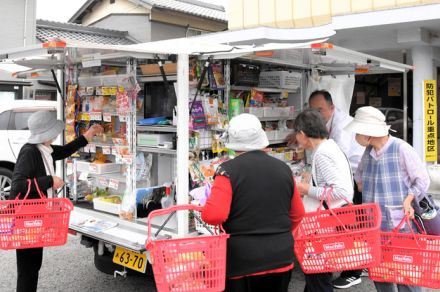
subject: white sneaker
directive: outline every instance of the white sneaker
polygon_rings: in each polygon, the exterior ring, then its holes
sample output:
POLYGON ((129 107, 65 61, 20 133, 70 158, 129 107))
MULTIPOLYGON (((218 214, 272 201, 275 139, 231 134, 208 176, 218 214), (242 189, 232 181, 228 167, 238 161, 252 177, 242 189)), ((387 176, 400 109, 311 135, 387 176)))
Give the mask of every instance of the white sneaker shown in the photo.
POLYGON ((333 281, 333 287, 339 289, 345 289, 350 287, 361 283, 362 281, 360 277, 350 277, 346 278, 340 277, 339 278, 333 281))

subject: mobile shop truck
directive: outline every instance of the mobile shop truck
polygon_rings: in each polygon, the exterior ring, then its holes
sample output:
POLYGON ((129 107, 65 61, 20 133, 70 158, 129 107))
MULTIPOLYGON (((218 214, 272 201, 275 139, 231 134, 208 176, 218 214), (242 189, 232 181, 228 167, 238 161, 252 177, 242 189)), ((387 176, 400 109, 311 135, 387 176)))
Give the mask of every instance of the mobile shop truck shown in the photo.
MULTIPOLYGON (((241 111, 252 113, 261 119, 269 139, 270 154, 288 163, 294 172, 299 172, 305 155, 300 149, 287 149, 285 140, 290 131, 289 126, 306 101, 311 90, 326 89, 332 91, 337 106, 348 111, 354 87, 354 74, 402 73, 405 80, 410 66, 338 47, 325 41, 336 32, 324 27, 301 29, 277 29, 263 27, 245 30, 215 33, 198 37, 170 40, 125 46, 100 45, 59 40, 22 48, 0 51, 1 63, 20 65, 19 77, 47 80, 53 78, 58 86, 58 117, 66 121, 65 135, 57 143, 69 143, 95 122, 104 126, 104 132, 64 163, 59 163, 57 169, 67 182, 68 188, 62 192, 73 200, 75 207, 71 214, 69 233, 82 236, 82 244, 95 249, 95 266, 104 272, 125 276, 130 269, 145 274, 149 259, 145 244, 147 237, 147 215, 152 210, 175 204, 188 204, 191 200, 189 194, 191 188, 202 188, 210 180, 224 150, 219 138, 229 118, 241 111), (163 117, 173 117, 174 123, 166 125, 163 117)), ((152 223, 152 233, 159 238, 172 238, 198 234, 201 230, 187 212, 179 212, 172 216, 158 216, 152 223)))

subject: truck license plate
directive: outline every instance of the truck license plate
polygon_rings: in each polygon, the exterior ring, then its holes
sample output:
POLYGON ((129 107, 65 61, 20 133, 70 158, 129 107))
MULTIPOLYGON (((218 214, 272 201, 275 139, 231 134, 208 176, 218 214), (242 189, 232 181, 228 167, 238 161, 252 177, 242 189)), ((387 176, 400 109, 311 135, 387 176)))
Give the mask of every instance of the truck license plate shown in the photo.
POLYGON ((114 253, 113 260, 114 263, 118 264, 131 269, 135 270, 139 272, 144 273, 146 269, 146 262, 147 264, 146 254, 142 253, 138 253, 121 247, 117 246, 114 253))

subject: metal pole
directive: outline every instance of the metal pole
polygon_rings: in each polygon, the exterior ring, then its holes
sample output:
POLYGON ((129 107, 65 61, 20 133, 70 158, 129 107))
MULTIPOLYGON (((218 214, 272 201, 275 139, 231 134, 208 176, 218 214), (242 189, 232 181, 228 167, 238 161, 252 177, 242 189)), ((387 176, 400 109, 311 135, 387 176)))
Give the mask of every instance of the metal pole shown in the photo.
MULTIPOLYGON (((189 160, 188 162, 189 145, 188 141, 189 137, 188 130, 189 132, 189 54, 179 54, 177 64, 177 83, 178 87, 177 98, 177 177, 176 200, 178 205, 184 204, 188 203, 189 186, 188 170, 189 160)), ((177 212, 177 229, 179 237, 185 236, 188 232, 188 212, 177 212)))
MULTIPOLYGON (((408 141, 408 98, 407 77, 407 73, 406 69, 403 73, 403 139, 408 142, 412 144, 412 141, 408 141)), ((407 57, 406 50, 403 50, 403 62, 405 65, 407 61, 407 57)))

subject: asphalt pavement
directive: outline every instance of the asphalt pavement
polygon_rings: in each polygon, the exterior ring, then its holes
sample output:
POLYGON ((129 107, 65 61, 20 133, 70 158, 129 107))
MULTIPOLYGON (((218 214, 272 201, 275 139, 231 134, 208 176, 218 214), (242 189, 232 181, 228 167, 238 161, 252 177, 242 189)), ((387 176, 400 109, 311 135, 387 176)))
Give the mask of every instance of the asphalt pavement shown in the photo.
MULTIPOLYGON (((92 249, 86 248, 79 243, 79 237, 69 235, 68 243, 64 246, 60 247, 52 247, 44 249, 44 257, 38 288, 38 292, 53 292, 57 291, 70 292, 80 292, 84 291, 91 292, 99 291, 114 292, 129 292, 133 291, 152 292, 156 291, 153 279, 145 276, 127 276, 127 278, 120 277, 114 278, 113 276, 102 273, 95 268, 93 261, 94 254, 92 249)), ((15 291, 16 283, 16 268, 15 251, 0 251, 0 292, 10 292, 15 291)), ((303 292, 305 286, 303 275, 297 264, 289 287, 289 292, 303 292)), ((357 292, 375 291, 373 283, 367 278, 363 276, 361 284, 347 289, 334 291, 357 292)), ((436 290, 425 289, 425 292, 431 292, 436 290)))

